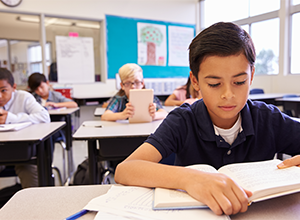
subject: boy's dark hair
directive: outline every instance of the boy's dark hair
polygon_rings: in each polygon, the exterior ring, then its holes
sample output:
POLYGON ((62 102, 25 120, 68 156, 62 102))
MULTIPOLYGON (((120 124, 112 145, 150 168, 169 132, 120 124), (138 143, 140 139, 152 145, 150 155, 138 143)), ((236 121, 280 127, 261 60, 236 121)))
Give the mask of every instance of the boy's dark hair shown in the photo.
POLYGON ((249 34, 244 30, 237 25, 229 22, 219 22, 207 28, 201 32, 194 38, 189 47, 189 58, 190 68, 194 76, 198 79, 198 74, 200 65, 205 58, 209 56, 219 56, 223 57, 233 55, 237 55, 243 52, 250 65, 252 71, 255 61, 256 57, 255 48, 252 40, 249 34))
POLYGON ((6 80, 13 88, 14 82, 14 78, 12 74, 8 69, 4 68, 0 68, 0 80, 6 80))
POLYGON ((33 73, 29 76, 28 81, 28 85, 31 91, 32 92, 33 92, 39 87, 42 82, 47 82, 47 80, 44 74, 43 74, 36 72, 37 73, 33 73))

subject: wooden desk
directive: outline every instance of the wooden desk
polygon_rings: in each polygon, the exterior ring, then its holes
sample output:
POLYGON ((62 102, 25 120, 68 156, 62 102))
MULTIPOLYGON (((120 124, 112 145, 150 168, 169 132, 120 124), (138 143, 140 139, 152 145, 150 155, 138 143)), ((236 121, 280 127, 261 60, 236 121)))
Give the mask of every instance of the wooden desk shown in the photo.
POLYGON ((20 130, 16 131, 4 132, 0 132, 0 154, 3 155, 0 160, 0 164, 5 165, 12 165, 32 162, 32 156, 36 157, 36 163, 38 168, 38 172, 39 186, 54 185, 54 182, 52 176, 52 163, 51 144, 50 137, 65 126, 66 122, 53 122, 47 123, 34 124, 20 130), (27 153, 25 158, 25 155, 19 155, 24 153, 22 152, 27 153), (16 153, 17 150, 19 154, 16 153))
MULTIPOLYGON (((51 121, 60 121, 63 119, 66 123, 66 125, 64 129, 66 137, 66 146, 68 163, 67 168, 68 166, 68 177, 71 177, 74 170, 73 163, 72 144, 73 140, 72 133, 72 117, 71 119, 72 114, 78 115, 80 108, 78 107, 74 108, 69 108, 58 110, 48 110, 49 113, 51 118, 51 121)), ((76 124, 75 122, 75 127, 79 127, 76 124)))
POLYGON ((285 98, 277 98, 276 100, 277 102, 281 102, 283 106, 284 110, 294 110, 295 112, 295 117, 300 117, 300 97, 289 97, 285 98))
MULTIPOLYGON (((112 185, 91 185, 87 186, 52 187, 33 188, 23 189, 15 194, 0 210, 0 219, 12 220, 16 219, 20 220, 63 219, 79 211, 92 199, 106 193, 112 185)), ((247 212, 230 216, 232 220, 250 220, 279 219, 298 220, 300 215, 300 193, 290 195, 281 197, 252 204, 249 208, 247 212)), ((96 212, 90 212, 79 218, 82 220, 94 219, 96 212)))
POLYGON ((88 140, 88 150, 90 182, 92 184, 99 183, 97 178, 98 174, 96 163, 97 160, 100 156, 100 160, 117 160, 126 158, 131 153, 152 133, 153 133, 163 120, 154 121, 149 123, 135 123, 129 124, 127 119, 115 122, 101 121, 88 121, 84 122, 74 134, 73 137, 76 140, 88 140), (99 144, 99 150, 97 150, 97 140, 99 144), (94 127, 100 125, 103 127, 94 127))
POLYGON ((104 112, 105 112, 106 108, 99 107, 95 109, 94 114, 95 117, 101 117, 104 112))

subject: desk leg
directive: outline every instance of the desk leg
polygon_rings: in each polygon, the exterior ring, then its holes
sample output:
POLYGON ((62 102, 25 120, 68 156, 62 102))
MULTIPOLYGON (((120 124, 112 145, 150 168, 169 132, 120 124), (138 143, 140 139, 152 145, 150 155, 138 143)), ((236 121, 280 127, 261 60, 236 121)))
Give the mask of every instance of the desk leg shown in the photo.
POLYGON ((96 140, 88 140, 88 149, 89 167, 89 183, 92 184, 99 184, 99 178, 97 178, 98 171, 97 168, 97 151, 96 140))
POLYGON ((39 186, 46 186, 45 174, 45 170, 44 165, 45 165, 44 161, 45 161, 44 142, 41 142, 36 146, 37 150, 37 160, 38 178, 39 186))
POLYGON ((72 127, 71 114, 65 116, 66 125, 64 129, 65 129, 66 139, 66 143, 67 157, 68 163, 67 167, 68 171, 68 175, 69 179, 71 177, 74 170, 73 163, 72 145, 73 138, 72 137, 72 127))
POLYGON ((54 186, 54 177, 52 175, 52 159, 53 161, 52 154, 52 150, 51 150, 53 143, 52 139, 51 137, 46 140, 45 141, 45 159, 44 161, 45 171, 47 182, 46 181, 47 186, 54 186))

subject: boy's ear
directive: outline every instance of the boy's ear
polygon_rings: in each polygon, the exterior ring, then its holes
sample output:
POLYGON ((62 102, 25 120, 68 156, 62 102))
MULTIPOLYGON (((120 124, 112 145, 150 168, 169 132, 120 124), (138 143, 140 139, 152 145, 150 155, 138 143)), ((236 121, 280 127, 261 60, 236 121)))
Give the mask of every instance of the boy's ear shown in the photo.
POLYGON ((250 85, 252 85, 253 80, 255 71, 255 67, 254 65, 252 69, 251 76, 250 85))
POLYGON ((15 91, 17 86, 15 82, 13 85, 13 91, 14 89, 15 91))
POLYGON ((190 71, 190 79, 193 86, 196 91, 199 91, 200 89, 197 78, 193 75, 192 71, 190 71))

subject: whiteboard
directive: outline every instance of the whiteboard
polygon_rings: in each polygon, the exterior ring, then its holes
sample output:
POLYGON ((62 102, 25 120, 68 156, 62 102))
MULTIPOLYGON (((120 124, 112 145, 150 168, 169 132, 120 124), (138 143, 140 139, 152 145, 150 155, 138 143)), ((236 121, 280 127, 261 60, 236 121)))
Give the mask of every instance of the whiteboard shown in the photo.
POLYGON ((93 42, 93 38, 87 37, 76 37, 56 36, 56 43, 57 65, 58 83, 95 83, 95 72, 94 57, 93 42))

